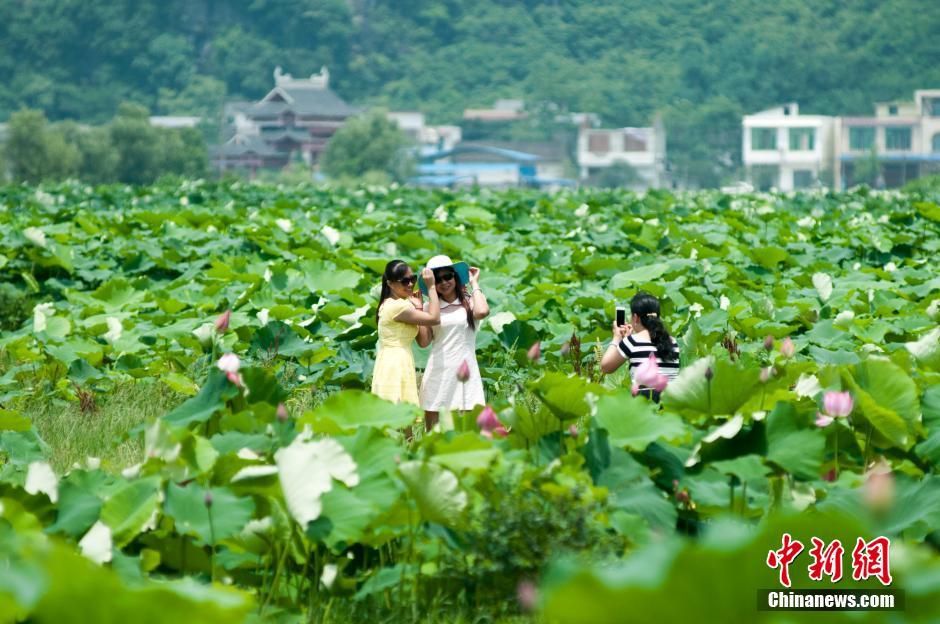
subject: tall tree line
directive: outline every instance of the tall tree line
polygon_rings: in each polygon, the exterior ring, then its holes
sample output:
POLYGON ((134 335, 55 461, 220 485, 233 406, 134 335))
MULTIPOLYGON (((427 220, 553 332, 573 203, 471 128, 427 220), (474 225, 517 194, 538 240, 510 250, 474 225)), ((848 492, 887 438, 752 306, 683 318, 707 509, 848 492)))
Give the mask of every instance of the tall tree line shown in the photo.
POLYGON ((135 101, 163 114, 208 114, 218 110, 224 98, 257 98, 269 88, 274 65, 300 76, 329 65, 336 91, 355 103, 424 110, 437 122, 455 122, 463 108, 486 106, 499 97, 518 97, 530 102, 552 102, 567 110, 598 112, 606 125, 647 125, 655 113, 663 113, 669 135, 670 158, 677 175, 702 183, 716 183, 734 167, 740 144, 740 115, 786 101, 798 101, 805 112, 824 114, 865 114, 873 101, 909 97, 914 88, 940 85, 940 16, 935 0, 777 0, 665 0, 656 4, 638 0, 271 0, 117 0, 32 0, 0 3, 0 120, 22 106, 43 109, 51 119, 105 120, 113 115, 120 101, 135 101))

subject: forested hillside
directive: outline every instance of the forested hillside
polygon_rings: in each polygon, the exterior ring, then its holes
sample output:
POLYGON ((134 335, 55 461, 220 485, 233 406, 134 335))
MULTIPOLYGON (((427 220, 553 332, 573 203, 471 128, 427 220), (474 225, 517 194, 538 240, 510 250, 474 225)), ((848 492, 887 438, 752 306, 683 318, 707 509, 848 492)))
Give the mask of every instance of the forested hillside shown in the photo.
POLYGON ((98 122, 112 117, 120 101, 135 101, 158 113, 198 114, 215 109, 225 97, 258 98, 271 84, 274 65, 300 76, 329 65, 336 90, 351 102, 427 111, 434 122, 454 121, 465 107, 489 105, 497 97, 524 97, 528 102, 551 101, 571 111, 596 111, 607 125, 646 125, 657 110, 666 113, 671 148, 690 156, 721 153, 723 145, 736 149, 739 114, 785 101, 799 101, 805 113, 868 113, 873 100, 908 97, 914 88, 940 85, 940 14, 935 0, 811 0, 722 0, 670 0, 653 4, 642 0, 395 0, 255 0, 244 2, 217 0, 19 0, 0 3, 0 120, 24 106, 44 109, 50 119, 73 118, 98 122))

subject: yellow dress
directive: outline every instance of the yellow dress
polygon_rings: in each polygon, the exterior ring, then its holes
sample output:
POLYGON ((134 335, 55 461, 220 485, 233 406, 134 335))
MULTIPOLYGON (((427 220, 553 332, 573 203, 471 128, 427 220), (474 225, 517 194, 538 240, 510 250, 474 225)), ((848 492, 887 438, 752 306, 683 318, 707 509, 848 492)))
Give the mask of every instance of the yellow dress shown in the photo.
POLYGON ((395 317, 413 306, 407 299, 385 299, 379 311, 378 334, 378 351, 373 371, 372 394, 394 402, 419 404, 414 360, 412 353, 412 344, 418 333, 418 326, 397 321, 395 317))

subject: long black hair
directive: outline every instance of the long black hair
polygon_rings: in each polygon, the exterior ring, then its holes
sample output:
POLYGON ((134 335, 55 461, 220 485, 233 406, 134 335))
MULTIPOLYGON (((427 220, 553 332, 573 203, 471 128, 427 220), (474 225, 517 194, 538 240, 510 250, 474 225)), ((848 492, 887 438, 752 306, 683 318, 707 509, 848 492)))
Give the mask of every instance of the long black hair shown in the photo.
POLYGON ((630 304, 631 312, 638 316, 643 326, 649 331, 651 343, 656 347, 656 356, 663 361, 674 361, 679 358, 672 339, 660 316, 660 301, 650 293, 640 291, 633 297, 630 304))
POLYGON ((472 310, 470 306, 470 296, 467 291, 466 286, 462 284, 459 275, 453 267, 442 267, 434 270, 437 271, 444 268, 449 268, 454 271, 455 288, 458 300, 463 308, 465 309, 468 325, 471 330, 475 330, 475 324, 472 310))
POLYGON ((397 281, 406 276, 409 267, 407 263, 399 259, 395 259, 387 263, 382 277, 380 297, 375 315, 376 323, 379 323, 379 312, 384 301, 392 296, 391 289, 389 285, 389 281, 397 281))

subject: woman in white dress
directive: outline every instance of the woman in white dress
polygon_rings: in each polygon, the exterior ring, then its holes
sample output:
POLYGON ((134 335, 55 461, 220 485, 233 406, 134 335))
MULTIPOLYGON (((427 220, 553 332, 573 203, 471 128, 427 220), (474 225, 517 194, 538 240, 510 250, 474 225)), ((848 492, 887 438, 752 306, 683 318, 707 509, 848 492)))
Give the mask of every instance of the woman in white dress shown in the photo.
MULTIPOLYGON (((471 268, 464 262, 455 263, 446 255, 432 257, 426 266, 433 271, 440 302, 440 325, 419 328, 417 342, 421 347, 432 346, 422 380, 419 395, 420 406, 425 410, 425 427, 429 430, 437 423, 441 409, 467 411, 478 405, 485 405, 483 386, 475 354, 477 323, 489 314, 489 307, 479 283, 479 268, 471 268), (473 290, 468 294, 467 285, 473 290), (465 362, 466 369, 460 369, 465 362)), ((421 279, 418 286, 426 293, 427 289, 421 279)))

